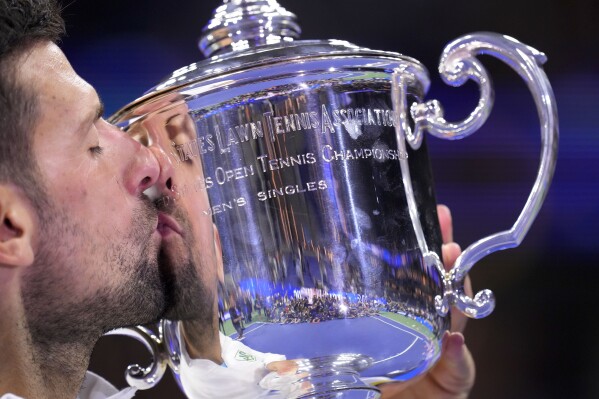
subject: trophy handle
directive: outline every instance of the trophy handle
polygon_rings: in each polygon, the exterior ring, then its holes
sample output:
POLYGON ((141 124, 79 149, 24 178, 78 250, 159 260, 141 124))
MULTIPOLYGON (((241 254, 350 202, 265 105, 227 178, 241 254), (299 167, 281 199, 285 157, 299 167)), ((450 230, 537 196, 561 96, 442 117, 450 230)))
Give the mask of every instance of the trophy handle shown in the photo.
MULTIPOLYGON (((480 291, 472 299, 464 293, 463 282, 468 272, 477 261, 493 252, 518 246, 528 231, 545 198, 554 172, 557 154, 558 134, 558 123, 557 110, 552 89, 541 65, 547 61, 544 54, 510 37, 494 33, 475 33, 458 38, 446 47, 440 61, 439 71, 445 83, 454 86, 462 86, 469 78, 477 82, 480 88, 480 99, 474 111, 463 121, 456 123, 446 122, 442 108, 437 100, 413 104, 409 110, 415 123, 413 133, 404 115, 397 115, 398 128, 413 149, 419 148, 424 130, 437 137, 452 140, 464 138, 476 131, 487 119, 493 105, 493 89, 487 72, 476 56, 482 54, 492 55, 506 63, 524 79, 534 99, 541 124, 541 160, 536 180, 524 207, 513 226, 509 229, 486 237, 471 244, 456 261, 453 269, 446 273, 436 255, 428 252, 424 254, 426 260, 434 263, 444 276, 444 294, 435 298, 437 312, 443 316, 448 313, 450 305, 454 305, 468 317, 479 318, 487 316, 493 311, 495 304, 493 293, 489 290, 480 291)), ((405 79, 399 70, 393 74, 393 100, 405 103, 403 99, 396 99, 402 90, 405 94, 405 79)))
POLYGON ((143 367, 137 364, 128 366, 125 374, 127 383, 132 387, 142 390, 146 390, 152 388, 157 385, 164 375, 167 367, 168 361, 162 350, 162 339, 156 336, 152 330, 142 326, 137 326, 130 328, 121 328, 110 331, 105 335, 118 335, 125 336, 136 339, 143 344, 152 355, 153 361, 148 367, 143 367))

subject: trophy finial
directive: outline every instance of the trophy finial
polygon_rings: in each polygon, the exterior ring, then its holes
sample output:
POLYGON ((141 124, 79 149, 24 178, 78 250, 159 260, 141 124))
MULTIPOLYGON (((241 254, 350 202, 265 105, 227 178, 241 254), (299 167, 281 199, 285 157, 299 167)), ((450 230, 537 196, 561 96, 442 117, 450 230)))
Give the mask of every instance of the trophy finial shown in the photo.
POLYGON ((222 53, 243 50, 260 45, 281 43, 299 38, 301 30, 296 21, 296 16, 284 8, 275 0, 224 0, 223 4, 215 10, 213 18, 203 30, 199 43, 199 47, 203 54, 207 57, 222 53))

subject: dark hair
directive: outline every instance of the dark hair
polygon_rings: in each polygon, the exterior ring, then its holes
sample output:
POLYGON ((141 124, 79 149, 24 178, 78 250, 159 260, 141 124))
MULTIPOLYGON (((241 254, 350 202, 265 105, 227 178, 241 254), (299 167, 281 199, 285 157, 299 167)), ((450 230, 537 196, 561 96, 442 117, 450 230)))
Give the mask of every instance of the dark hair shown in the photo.
POLYGON ((33 131, 37 117, 37 100, 34 92, 26 83, 17 81, 18 61, 19 57, 31 49, 34 44, 44 41, 57 42, 64 33, 64 22, 60 14, 60 9, 55 0, 0 0, 0 183, 12 182, 20 186, 35 204, 38 200, 40 184, 38 180, 37 164, 32 151, 33 131))

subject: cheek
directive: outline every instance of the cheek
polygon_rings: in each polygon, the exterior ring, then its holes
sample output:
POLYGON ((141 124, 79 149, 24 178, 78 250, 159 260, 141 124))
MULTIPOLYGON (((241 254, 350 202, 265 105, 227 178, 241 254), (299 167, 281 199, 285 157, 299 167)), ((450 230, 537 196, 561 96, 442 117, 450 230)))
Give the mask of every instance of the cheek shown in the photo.
POLYGON ((108 170, 101 170, 98 164, 82 156, 81 157, 66 159, 44 165, 45 169, 41 176, 51 197, 58 203, 66 207, 75 209, 84 207, 94 206, 115 208, 113 202, 122 197, 115 174, 108 170), (69 168, 63 167, 69 164, 69 168))
POLYGON ((200 257, 213 258, 215 247, 212 219, 204 215, 191 219, 190 222, 194 231, 194 236, 196 239, 194 243, 192 243, 194 251, 199 254, 200 257))
POLYGON ((71 186, 64 189, 59 198, 63 209, 67 210, 71 216, 85 226, 90 226, 86 229, 98 232, 104 231, 107 235, 115 235, 122 231, 126 230, 132 223, 131 208, 134 204, 130 204, 124 200, 120 189, 109 189, 108 185, 100 186, 93 186, 81 185, 79 186, 71 186))
MULTIPOLYGON (((53 203, 66 211, 70 215, 75 215, 79 218, 83 217, 86 215, 82 213, 91 199, 88 187, 72 181, 70 184, 54 184, 50 181, 46 181, 45 184, 48 188, 49 196, 53 203)), ((61 182, 67 181, 64 178, 61 182)))
POLYGON ((82 185, 71 185, 65 189, 65 194, 69 199, 74 200, 80 201, 86 203, 89 199, 89 192, 88 188, 82 185))

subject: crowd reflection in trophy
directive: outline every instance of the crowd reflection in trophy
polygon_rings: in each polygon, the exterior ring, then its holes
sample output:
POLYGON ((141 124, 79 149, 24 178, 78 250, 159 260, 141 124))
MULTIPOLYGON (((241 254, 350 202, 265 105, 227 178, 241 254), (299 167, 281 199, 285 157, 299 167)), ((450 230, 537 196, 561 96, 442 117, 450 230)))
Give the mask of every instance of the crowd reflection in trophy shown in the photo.
POLYGON ((259 294, 254 295, 249 291, 237 290, 237 300, 219 301, 219 327, 223 333, 232 333, 226 320, 230 320, 239 338, 243 337, 243 331, 246 327, 254 322, 267 322, 284 324, 305 323, 315 323, 338 319, 350 319, 362 317, 376 316, 385 312, 408 316, 430 326, 432 332, 436 330, 434 324, 423 318, 430 316, 418 305, 412 305, 409 298, 423 298, 425 294, 422 289, 416 288, 416 292, 411 294, 405 290, 406 300, 399 300, 399 296, 394 296, 395 300, 388 297, 380 299, 368 299, 362 296, 353 294, 333 294, 317 289, 304 290, 313 292, 309 294, 301 294, 296 290, 295 295, 279 294, 264 297, 259 294))

